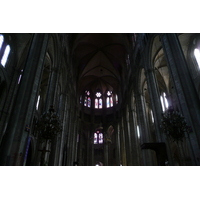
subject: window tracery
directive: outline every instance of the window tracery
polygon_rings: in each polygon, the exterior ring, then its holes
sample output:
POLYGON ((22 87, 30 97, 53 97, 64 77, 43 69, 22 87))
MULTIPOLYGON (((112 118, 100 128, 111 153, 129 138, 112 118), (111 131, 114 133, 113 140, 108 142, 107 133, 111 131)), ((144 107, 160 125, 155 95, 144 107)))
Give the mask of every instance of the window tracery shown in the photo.
POLYGON ((96 94, 95 103, 95 109, 102 109, 103 107, 103 102, 101 96, 102 96, 101 92, 96 92, 95 96, 96 94))

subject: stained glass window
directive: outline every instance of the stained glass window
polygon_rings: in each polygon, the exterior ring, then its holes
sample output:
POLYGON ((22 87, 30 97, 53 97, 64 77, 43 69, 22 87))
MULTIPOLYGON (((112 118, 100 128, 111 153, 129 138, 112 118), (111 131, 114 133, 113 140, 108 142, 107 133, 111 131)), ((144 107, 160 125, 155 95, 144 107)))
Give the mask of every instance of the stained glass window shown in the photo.
POLYGON ((103 105, 102 104, 102 99, 100 97, 99 102, 99 108, 101 109, 103 105))
POLYGON ((101 93, 99 92, 97 92, 96 95, 97 97, 101 97, 101 93))
POLYGON ((85 96, 84 102, 84 106, 87 106, 87 96, 85 96))
POLYGON ((103 134, 101 133, 99 133, 99 144, 102 144, 103 142, 103 134))
POLYGON ((96 97, 98 98, 95 98, 95 108, 98 109, 102 109, 103 105, 102 97, 101 99, 100 97, 102 96, 101 92, 96 92, 96 97))
POLYGON ((110 96, 111 94, 110 90, 109 92, 108 90, 107 95, 110 96))
POLYGON ((98 99, 96 97, 95 102, 95 108, 98 108, 98 99))
POLYGON ((110 98, 108 96, 106 100, 107 106, 108 109, 110 106, 110 98))
POLYGON ((91 107, 91 102, 90 91, 86 90, 85 93, 84 102, 84 106, 87 107, 91 107))
POLYGON ((94 144, 97 144, 97 133, 94 133, 94 144))
POLYGON ((88 107, 91 107, 91 99, 92 98, 88 97, 88 107))
POLYGON ((99 131, 98 131, 94 133, 94 144, 102 144, 103 142, 103 133, 102 133, 99 131))
POLYGON ((107 93, 106 104, 107 108, 112 107, 113 107, 113 102, 112 95, 112 91, 108 91, 107 93))

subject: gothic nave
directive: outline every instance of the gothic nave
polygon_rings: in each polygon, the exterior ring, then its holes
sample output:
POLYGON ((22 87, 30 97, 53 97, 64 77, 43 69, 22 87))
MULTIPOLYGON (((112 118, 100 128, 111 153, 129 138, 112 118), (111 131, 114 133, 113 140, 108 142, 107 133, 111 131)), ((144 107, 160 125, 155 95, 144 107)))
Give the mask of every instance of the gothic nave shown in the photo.
POLYGON ((0 166, 7 166, 200 166, 200 34, 184 33, 180 34, 170 33, 155 34, 151 33, 68 33, 37 33, 33 34, 25 33, 1 33, 0 39, 0 166))

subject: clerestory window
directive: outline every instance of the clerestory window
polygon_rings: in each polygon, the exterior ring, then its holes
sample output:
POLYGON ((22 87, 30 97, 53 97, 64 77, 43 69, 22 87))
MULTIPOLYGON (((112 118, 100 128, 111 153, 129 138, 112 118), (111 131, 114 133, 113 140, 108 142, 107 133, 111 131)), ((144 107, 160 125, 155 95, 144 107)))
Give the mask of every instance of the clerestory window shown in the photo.
POLYGON ((0 57, 1 63, 1 64, 4 68, 5 67, 10 53, 10 45, 9 45, 5 42, 4 37, 3 35, 0 35, 0 55, 3 55, 0 57))
POLYGON ((199 68, 200 70, 200 50, 197 48, 195 48, 194 51, 195 58, 197 62, 199 68))
POLYGON ((108 91, 107 94, 106 102, 107 108, 113 107, 113 102, 112 91, 108 91))
MULTIPOLYGON (((90 91, 86 90, 85 93, 84 102, 84 106, 89 107, 90 109, 91 105, 91 102, 90 91)), ((82 98, 82 97, 81 96, 81 98, 82 98)))
POLYGON ((95 101, 95 108, 98 109, 102 109, 103 105, 102 96, 101 92, 96 92, 95 96, 96 94, 95 101))
POLYGON ((166 97, 166 93, 165 95, 164 91, 160 97, 160 99, 162 107, 163 112, 165 112, 168 108, 168 101, 166 97))

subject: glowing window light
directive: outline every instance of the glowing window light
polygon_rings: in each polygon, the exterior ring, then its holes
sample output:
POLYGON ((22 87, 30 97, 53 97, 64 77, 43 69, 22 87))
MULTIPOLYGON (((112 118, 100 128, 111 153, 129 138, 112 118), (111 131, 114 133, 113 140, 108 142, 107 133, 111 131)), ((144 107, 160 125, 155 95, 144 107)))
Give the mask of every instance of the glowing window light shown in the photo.
POLYGON ((103 105, 102 100, 100 97, 99 102, 99 108, 101 109, 103 107, 102 103, 103 105))
POLYGON ((195 57, 199 67, 200 69, 200 53, 199 49, 195 48, 194 53, 195 57))
POLYGON ((0 35, 0 49, 1 49, 4 39, 3 35, 0 35))
POLYGON ((112 91, 108 91, 107 94, 109 97, 111 95, 112 91))
POLYGON ((116 104, 118 104, 118 95, 116 93, 116 104))
POLYGON ((97 92, 96 95, 96 97, 101 97, 101 93, 99 92, 97 92))
POLYGON ((103 142, 103 134, 101 133, 99 133, 99 144, 102 144, 103 142))
POLYGON ((7 58, 8 58, 10 51, 10 47, 8 44, 5 49, 5 51, 2 58, 1 63, 5 68, 6 61, 7 63, 7 58))
POLYGON ((154 123, 154 119, 152 109, 151 111, 151 118, 153 123, 154 123))
POLYGON ((91 107, 91 99, 92 98, 88 97, 88 107, 91 107))
POLYGON ((84 102, 84 106, 87 106, 87 97, 85 97, 84 102))
POLYGON ((36 109, 37 111, 39 107, 40 98, 40 95, 39 95, 37 100, 36 109))
POLYGON ((165 92, 164 94, 163 92, 164 96, 164 100, 166 108, 167 110, 168 106, 168 102, 166 96, 165 92))
POLYGON ((160 96, 161 103, 162 107, 162 110, 165 111, 164 103, 163 98, 163 96, 160 96))
POLYGON ((94 133, 94 144, 97 144, 97 133, 94 133))
POLYGON ((106 100, 107 106, 108 109, 110 106, 110 100, 108 96, 106 100))
POLYGON ((138 124, 137 126, 137 130, 138 138, 140 138, 140 132, 138 124))
POLYGON ((80 96, 80 105, 82 102, 82 96, 80 96))
POLYGON ((98 99, 95 99, 95 108, 98 108, 98 99))
POLYGON ((22 77, 23 70, 21 70, 21 74, 20 74, 18 79, 18 83, 19 85, 22 77))

